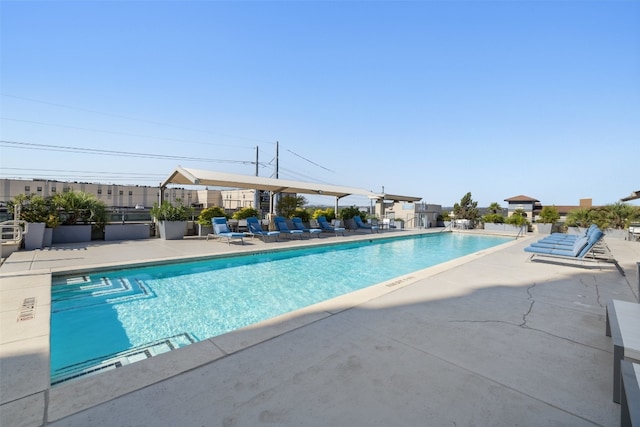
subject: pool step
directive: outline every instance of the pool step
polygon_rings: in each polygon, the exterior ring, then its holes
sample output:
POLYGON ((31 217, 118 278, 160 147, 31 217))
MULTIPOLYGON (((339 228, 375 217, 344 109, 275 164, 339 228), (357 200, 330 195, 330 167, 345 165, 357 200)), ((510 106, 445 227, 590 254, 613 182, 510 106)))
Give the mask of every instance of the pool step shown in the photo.
POLYGON ((87 361, 82 363, 61 368, 51 374, 51 385, 54 386, 63 383, 67 381, 84 377, 111 370, 173 350, 193 343, 197 341, 187 332, 132 348, 126 351, 87 361))

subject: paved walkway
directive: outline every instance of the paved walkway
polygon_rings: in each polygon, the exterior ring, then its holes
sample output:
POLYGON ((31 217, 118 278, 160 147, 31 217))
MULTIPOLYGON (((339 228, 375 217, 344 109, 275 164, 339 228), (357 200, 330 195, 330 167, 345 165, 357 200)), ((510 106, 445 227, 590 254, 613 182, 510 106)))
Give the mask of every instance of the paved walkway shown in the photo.
MULTIPOLYGON (((605 305, 610 298, 637 302, 638 282, 636 263, 640 261, 640 243, 617 240, 607 241, 626 276, 611 265, 589 268, 530 261, 523 249, 536 235, 408 275, 248 328, 208 340, 106 373, 48 388, 48 369, 30 369, 34 366, 48 366, 48 272, 126 262, 142 259, 156 260, 307 244, 314 241, 268 244, 252 240, 245 247, 195 239, 167 242, 155 239, 126 242, 61 246, 50 250, 15 253, 1 267, 0 426, 108 426, 249 426, 274 424, 286 426, 397 426, 452 425, 463 426, 618 425, 620 406, 612 402, 612 343, 605 335, 605 305), (16 323, 17 307, 29 297, 37 298, 32 319, 16 323)), ((332 236, 321 241, 340 241, 332 236)), ((376 238, 370 234, 355 238, 376 238)))

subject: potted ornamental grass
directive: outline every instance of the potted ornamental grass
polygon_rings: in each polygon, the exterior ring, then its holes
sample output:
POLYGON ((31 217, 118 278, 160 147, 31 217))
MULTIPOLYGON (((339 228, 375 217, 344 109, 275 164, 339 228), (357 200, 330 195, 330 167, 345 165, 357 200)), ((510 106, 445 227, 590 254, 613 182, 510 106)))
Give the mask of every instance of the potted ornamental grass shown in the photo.
POLYGON ((108 219, 108 212, 105 203, 97 199, 95 195, 82 191, 69 191, 61 192, 52 197, 52 203, 55 208, 56 214, 60 221, 60 225, 53 230, 53 243, 65 243, 86 242, 91 241, 94 233, 101 236, 103 235, 105 225, 108 219))
POLYGON ((552 230, 553 225, 560 219, 560 214, 555 206, 544 206, 541 211, 536 221, 536 229, 538 234, 550 234, 552 230))
POLYGON ((186 232, 187 222, 193 214, 193 208, 184 205, 180 199, 176 199, 175 205, 166 200, 159 204, 156 202, 150 210, 151 217, 157 222, 160 234, 160 238, 166 240, 182 240, 186 232))

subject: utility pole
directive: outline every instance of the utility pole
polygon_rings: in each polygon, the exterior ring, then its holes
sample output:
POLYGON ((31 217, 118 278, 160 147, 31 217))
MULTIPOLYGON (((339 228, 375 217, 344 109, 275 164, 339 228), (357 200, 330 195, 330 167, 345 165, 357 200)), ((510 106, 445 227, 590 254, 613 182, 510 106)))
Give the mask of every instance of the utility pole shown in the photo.
POLYGON ((280 142, 276 141, 276 147, 275 166, 275 178, 278 179, 279 177, 279 143, 280 142))
MULTIPOLYGON (((255 188, 254 193, 254 208, 260 211, 260 203, 261 197, 260 190, 255 188)), ((256 150, 255 169, 255 176, 258 177, 259 173, 259 146, 256 146, 256 150)))
MULTIPOLYGON (((275 166, 275 178, 278 179, 279 177, 279 141, 276 141, 276 145, 275 166)), ((275 208, 277 204, 280 199, 280 193, 276 194, 274 194, 270 199, 270 213, 275 213, 275 208)))

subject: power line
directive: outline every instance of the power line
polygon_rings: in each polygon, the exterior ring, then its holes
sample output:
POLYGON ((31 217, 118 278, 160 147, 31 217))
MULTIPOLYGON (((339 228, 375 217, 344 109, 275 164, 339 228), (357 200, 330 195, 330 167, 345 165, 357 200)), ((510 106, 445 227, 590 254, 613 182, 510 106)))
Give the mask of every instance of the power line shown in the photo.
POLYGON ((269 141, 254 138, 235 136, 222 133, 217 133, 206 130, 196 129, 183 126, 170 124, 165 122, 161 122, 152 120, 135 118, 117 114, 77 107, 25 97, 2 93, 1 96, 17 99, 59 107, 79 111, 102 115, 117 118, 163 126, 209 134, 234 138, 249 141, 265 143, 269 141))
POLYGON ((97 155, 104 155, 122 157, 129 157, 153 159, 192 161, 223 163, 246 164, 256 164, 252 161, 220 159, 216 159, 193 157, 180 156, 146 153, 141 153, 120 151, 63 146, 44 144, 40 144, 24 142, 0 140, 0 146, 13 148, 34 150, 43 151, 68 152, 97 155))
POLYGON ((137 176, 148 176, 152 175, 160 177, 165 177, 165 174, 154 174, 146 173, 126 172, 102 171, 91 171, 77 170, 55 169, 24 168, 2 167, 3 171, 8 170, 19 171, 31 173, 32 172, 46 172, 69 173, 92 174, 107 174, 114 175, 137 176))
POLYGON ((287 151, 296 156, 308 162, 325 170, 333 173, 334 171, 331 170, 323 166, 304 157, 288 149, 287 150, 287 151))
POLYGON ((93 132, 110 134, 143 138, 176 142, 184 142, 212 146, 220 146, 238 148, 254 149, 255 147, 246 146, 244 147, 239 147, 235 145, 227 144, 214 144, 200 141, 186 140, 175 138, 160 137, 145 135, 99 129, 86 128, 77 126, 69 125, 55 124, 29 120, 19 119, 4 117, 0 117, 1 121, 2 120, 33 124, 79 130, 93 132))

